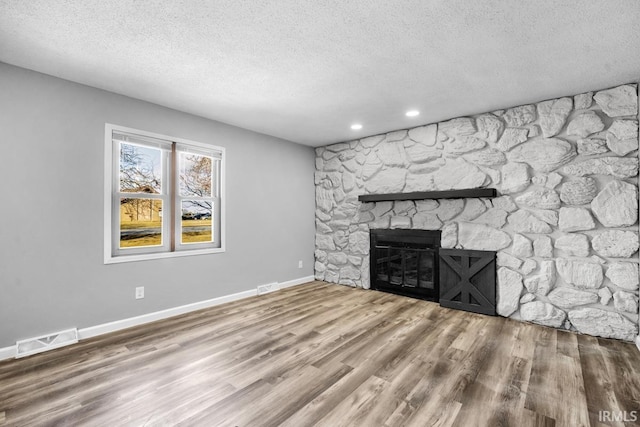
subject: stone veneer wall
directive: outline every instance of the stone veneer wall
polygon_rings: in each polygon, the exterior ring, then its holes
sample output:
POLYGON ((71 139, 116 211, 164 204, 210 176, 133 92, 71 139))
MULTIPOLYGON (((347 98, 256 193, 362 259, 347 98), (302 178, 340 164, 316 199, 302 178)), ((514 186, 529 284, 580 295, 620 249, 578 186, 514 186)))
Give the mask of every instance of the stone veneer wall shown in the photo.
POLYGON ((315 275, 318 280, 369 288, 369 228, 441 229, 443 247, 497 251, 497 308, 500 315, 599 336, 631 340, 638 334, 638 115, 637 84, 628 84, 595 93, 591 92, 448 121, 316 148, 316 228, 315 275), (356 196, 363 194, 474 188, 495 187, 501 196, 495 199, 431 200, 361 203, 356 196))

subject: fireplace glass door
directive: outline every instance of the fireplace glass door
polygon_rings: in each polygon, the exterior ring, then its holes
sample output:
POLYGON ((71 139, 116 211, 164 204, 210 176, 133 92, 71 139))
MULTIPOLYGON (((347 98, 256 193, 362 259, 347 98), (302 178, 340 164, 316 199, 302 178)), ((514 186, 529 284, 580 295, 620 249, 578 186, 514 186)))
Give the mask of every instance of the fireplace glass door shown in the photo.
POLYGON ((371 264, 371 281, 373 289, 380 290, 436 301, 438 300, 438 253, 439 233, 425 240, 425 231, 409 230, 372 230, 371 264))
POLYGON ((390 286, 414 288, 434 289, 435 282, 434 273, 434 267, 436 252, 432 249, 404 248, 389 246, 376 246, 376 281, 386 282, 390 286))

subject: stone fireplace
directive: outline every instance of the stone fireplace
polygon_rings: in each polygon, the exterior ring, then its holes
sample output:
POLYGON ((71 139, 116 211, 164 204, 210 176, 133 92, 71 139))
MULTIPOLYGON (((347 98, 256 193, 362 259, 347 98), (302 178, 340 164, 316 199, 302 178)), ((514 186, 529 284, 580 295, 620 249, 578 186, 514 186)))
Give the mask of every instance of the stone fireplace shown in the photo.
POLYGON ((440 231, 440 248, 496 252, 496 312, 503 316, 598 336, 633 340, 638 333, 639 242, 638 237, 638 105, 637 84, 626 84, 615 88, 579 94, 359 139, 316 149, 316 228, 315 277, 329 282, 369 288, 372 279, 370 230, 392 230, 403 229, 440 231), (467 189, 496 189, 497 197, 477 197, 401 200, 359 201, 359 196, 367 195, 458 190, 467 189))

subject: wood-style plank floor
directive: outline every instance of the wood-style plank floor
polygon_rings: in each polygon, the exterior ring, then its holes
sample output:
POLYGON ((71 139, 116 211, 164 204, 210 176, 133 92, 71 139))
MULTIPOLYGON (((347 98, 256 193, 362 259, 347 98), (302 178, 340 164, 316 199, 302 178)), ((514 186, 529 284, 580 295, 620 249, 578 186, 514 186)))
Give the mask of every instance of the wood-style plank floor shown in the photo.
POLYGON ((602 411, 626 411, 626 420, 640 413, 640 354, 634 344, 590 337, 510 320, 442 308, 437 304, 393 295, 319 282, 314 282, 266 295, 230 303, 83 341, 79 344, 23 359, 0 362, 0 425, 19 426, 63 425, 74 426, 309 426, 569 426, 640 425, 640 421, 603 421, 602 411))

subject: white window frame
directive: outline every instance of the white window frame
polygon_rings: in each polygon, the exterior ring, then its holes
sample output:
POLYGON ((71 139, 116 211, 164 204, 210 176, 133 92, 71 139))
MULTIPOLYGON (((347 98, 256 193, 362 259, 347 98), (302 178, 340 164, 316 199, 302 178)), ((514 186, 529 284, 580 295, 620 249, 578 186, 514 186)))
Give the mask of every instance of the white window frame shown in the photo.
MULTIPOLYGON (((225 190, 225 148, 213 145, 107 123, 105 127, 104 201, 104 263, 108 264, 208 254, 225 252, 225 211, 226 207, 225 190), (187 151, 207 155, 214 153, 214 157, 219 163, 219 167, 215 169, 218 174, 216 178, 218 183, 212 190, 217 188, 218 194, 211 194, 214 201, 214 216, 217 210, 219 218, 219 226, 216 220, 213 224, 216 233, 215 226, 219 227, 220 247, 205 247, 209 245, 194 243, 184 244, 180 243, 181 231, 181 221, 175 219, 174 232, 174 249, 169 246, 172 220, 163 220, 163 245, 159 246, 121 250, 119 246, 119 218, 114 215, 114 204, 119 202, 119 162, 119 144, 113 142, 113 132, 135 135, 137 137, 166 141, 167 146, 176 145, 175 155, 179 156, 181 152, 187 151)), ((162 186, 162 194, 144 196, 148 198, 163 200, 163 206, 170 206, 174 217, 178 218, 177 214, 181 209, 181 200, 185 198, 175 194, 175 203, 171 207, 171 201, 169 171, 178 166, 175 158, 171 166, 165 147, 162 156, 163 167, 162 186)), ((179 194, 177 187, 171 190, 179 194)), ((178 170, 170 173, 177 174, 178 170)))

